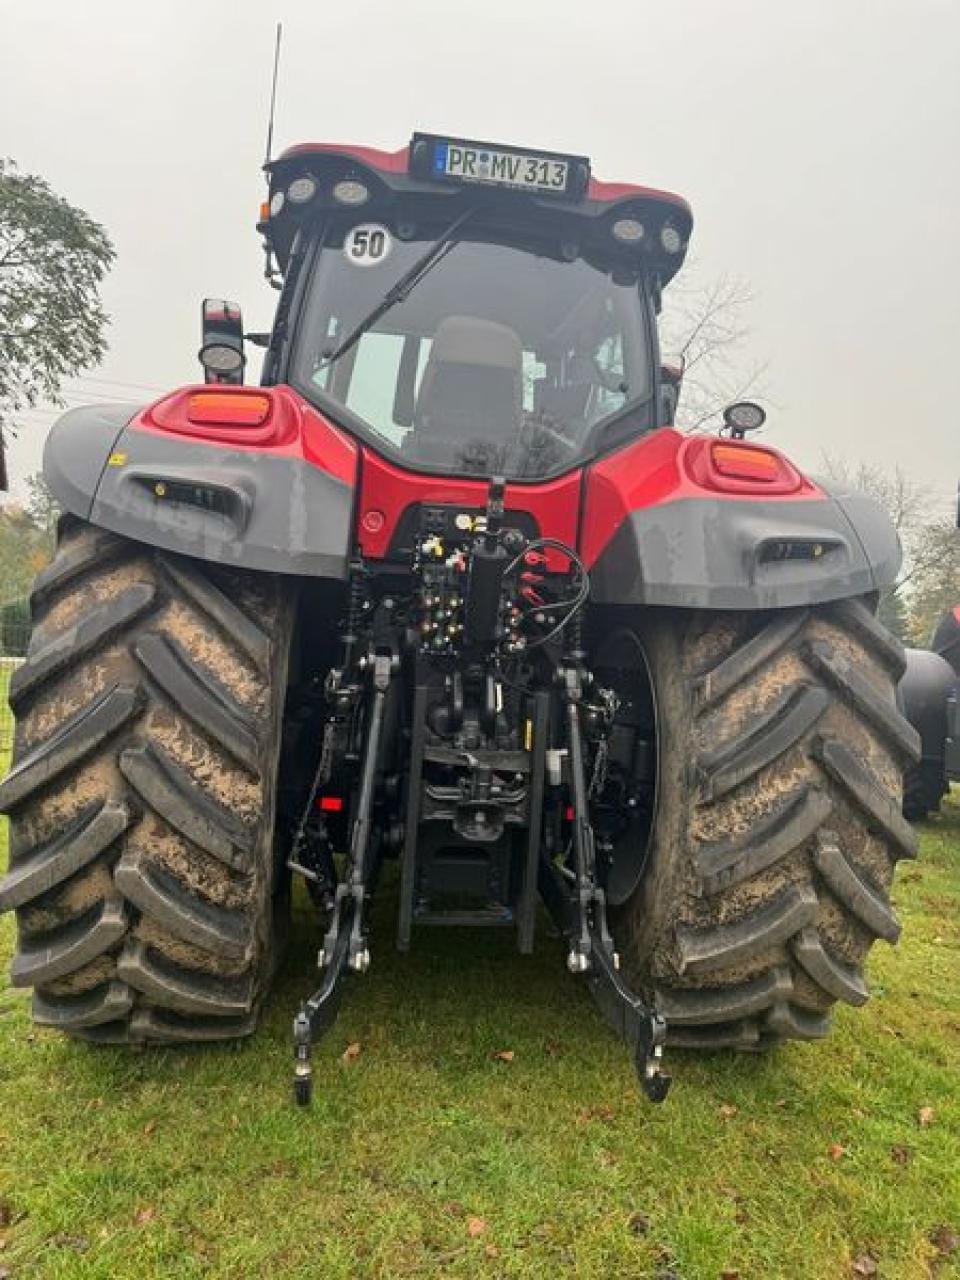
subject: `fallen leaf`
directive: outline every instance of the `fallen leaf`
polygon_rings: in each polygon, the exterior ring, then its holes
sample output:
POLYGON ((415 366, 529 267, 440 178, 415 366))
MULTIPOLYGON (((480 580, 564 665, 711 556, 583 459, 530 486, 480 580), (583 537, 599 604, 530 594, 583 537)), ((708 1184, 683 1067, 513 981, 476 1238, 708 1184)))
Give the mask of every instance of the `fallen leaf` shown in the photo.
POLYGON ((718 1115, 723 1119, 729 1119, 735 1116, 739 1110, 738 1106, 734 1104, 724 1103, 718 1109, 718 1115))
POLYGON ((155 1219, 156 1215, 156 1209, 152 1206, 145 1206, 136 1211, 135 1218, 136 1225, 147 1225, 155 1219))
POLYGON ((719 1280, 740 1280, 740 1271, 733 1269, 734 1270, 729 1269, 721 1271, 719 1280))
POLYGON ((509 1049, 503 1049, 496 1051, 491 1055, 494 1060, 510 1063, 514 1060, 515 1052, 509 1049))
POLYGON ((960 1237, 954 1229, 945 1224, 939 1224, 930 1234, 929 1238, 930 1242, 942 1256, 947 1256, 956 1251, 960 1243, 960 1237))
POLYGON ((827 1148, 830 1159, 836 1162, 842 1159, 846 1154, 846 1148, 838 1143, 834 1142, 827 1148))
POLYGON ((487 1223, 482 1217, 476 1216, 470 1216, 467 1220, 467 1233, 472 1238, 477 1238, 484 1234, 487 1230, 487 1223))
POLYGON ((922 1128, 930 1127, 933 1122, 935 1114, 933 1107, 929 1106, 924 1106, 919 1109, 917 1116, 918 1125, 922 1128))
POLYGON ((361 1054, 361 1044, 358 1042, 351 1042, 346 1047, 341 1057, 343 1062, 349 1063, 357 1060, 361 1054))
POLYGON ((787 1098, 780 1098, 774 1101, 774 1106, 779 1109, 785 1108, 787 1105, 787 1098))
POLYGON ((4 1267, 0 1267, 0 1280, 12 1280, 12 1274, 8 1268, 4 1267))
POLYGON ((143 1127, 143 1132, 144 1136, 149 1137, 155 1132, 157 1125, 156 1120, 149 1120, 143 1127))
POLYGON ((627 1219, 627 1225, 630 1230, 636 1234, 640 1235, 645 1234, 649 1231, 651 1225, 650 1218, 639 1212, 635 1212, 627 1219))
POLYGON ((484 1249, 484 1255, 492 1259, 499 1257, 499 1251, 496 1245, 492 1243, 488 1243, 484 1249))
POLYGON ((857 1256, 852 1264, 852 1270, 856 1275, 870 1277, 878 1274, 878 1265, 876 1260, 870 1255, 866 1253, 862 1253, 857 1256))
POLYGON ((891 1157, 896 1164, 903 1165, 908 1164, 911 1158, 911 1152, 908 1147, 901 1145, 894 1145, 891 1149, 891 1157))

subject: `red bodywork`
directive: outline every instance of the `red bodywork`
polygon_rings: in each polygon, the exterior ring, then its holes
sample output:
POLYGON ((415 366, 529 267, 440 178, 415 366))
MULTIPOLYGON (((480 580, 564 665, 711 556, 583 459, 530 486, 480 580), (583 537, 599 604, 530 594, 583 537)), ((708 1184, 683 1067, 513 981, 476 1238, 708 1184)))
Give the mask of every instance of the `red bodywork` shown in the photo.
MULTIPOLYGON (((409 169, 409 146, 393 152, 368 147, 333 143, 303 143, 288 148, 281 154, 276 163, 281 164, 287 161, 307 158, 312 155, 346 155, 375 170, 391 174, 406 174, 409 169)), ((688 202, 682 197, 674 193, 633 184, 618 182, 606 182, 591 176, 586 194, 588 201, 609 202, 629 198, 647 198, 672 205, 689 217, 691 212, 688 202)))
POLYGON ((163 434, 174 433, 205 444, 236 449, 253 449, 270 456, 300 459, 323 470, 351 487, 355 486, 359 448, 351 437, 331 423, 288 386, 250 388, 201 384, 179 389, 139 413, 129 425, 134 430, 163 434), (268 398, 269 409, 263 421, 248 425, 242 421, 244 415, 230 409, 230 400, 268 398), (205 413, 191 412, 191 405, 199 402, 210 406, 205 413), (224 406, 219 423, 213 411, 218 404, 224 406))
MULTIPOLYGON (((288 386, 257 388, 194 386, 176 391, 140 413, 129 426, 136 431, 179 434, 205 444, 302 460, 358 490, 355 506, 356 538, 363 555, 374 560, 385 558, 404 512, 417 504, 447 505, 482 510, 486 504, 487 482, 412 471, 348 436, 288 386), (270 404, 265 416, 257 404, 265 400, 270 404), (222 421, 216 421, 218 406, 222 406, 222 421)), ((577 547, 588 566, 594 565, 625 519, 635 510, 691 499, 806 501, 826 496, 777 452, 769 447, 709 437, 688 437, 666 426, 559 477, 532 483, 511 483, 506 488, 506 510, 526 513, 536 522, 540 534, 577 547), (716 464, 721 450, 724 457, 723 469, 716 464), (730 463, 742 459, 739 471, 730 463)))
MULTIPOLYGON (((577 547, 588 566, 594 565, 631 511, 691 498, 804 500, 824 496, 773 449, 735 441, 685 437, 672 428, 661 428, 591 463, 582 463, 563 476, 537 482, 507 484, 505 507, 534 519, 540 534, 577 547)), ((139 430, 179 433, 199 441, 297 459, 321 468, 355 490, 355 539, 364 555, 373 560, 386 558, 405 510, 420 503, 483 510, 488 488, 486 481, 442 476, 409 469, 346 434, 289 387, 228 388, 229 396, 269 398, 266 415, 245 404, 236 412, 225 411, 223 423, 204 410, 205 396, 223 394, 227 389, 214 386, 177 391, 144 412, 131 426, 139 430)), ((339 160, 380 174, 395 190, 402 190, 409 174, 409 147, 393 151, 330 143, 306 143, 288 149, 269 166, 275 181, 279 174, 308 173, 339 160)), ((605 182, 591 176, 583 203, 606 206, 610 212, 621 202, 648 202, 665 206, 688 231, 693 220, 687 202, 678 195, 634 184, 605 182)), ((678 269, 683 255, 676 255, 669 268, 678 269)))

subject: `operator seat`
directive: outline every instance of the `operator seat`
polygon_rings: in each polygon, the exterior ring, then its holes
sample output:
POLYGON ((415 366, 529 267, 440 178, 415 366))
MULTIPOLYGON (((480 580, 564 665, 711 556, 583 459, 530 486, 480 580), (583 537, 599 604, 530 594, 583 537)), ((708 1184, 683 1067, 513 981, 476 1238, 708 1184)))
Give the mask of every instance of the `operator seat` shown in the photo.
POLYGON ((462 463, 465 447, 469 455, 479 448, 502 454, 519 435, 523 405, 522 345, 516 332, 507 326, 469 316, 449 316, 437 327, 418 394, 412 430, 403 442, 403 451, 411 457, 443 466, 462 463))

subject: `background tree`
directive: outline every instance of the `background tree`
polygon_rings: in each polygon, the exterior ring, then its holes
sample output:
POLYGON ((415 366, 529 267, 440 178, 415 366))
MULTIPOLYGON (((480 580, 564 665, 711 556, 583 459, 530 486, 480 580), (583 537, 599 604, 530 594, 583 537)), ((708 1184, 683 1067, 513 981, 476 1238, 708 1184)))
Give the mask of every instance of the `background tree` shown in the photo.
POLYGON ((727 274, 704 282, 695 264, 665 289, 663 310, 660 320, 661 346, 665 359, 683 358, 684 373, 676 421, 678 428, 689 433, 714 429, 720 425, 723 408, 737 400, 762 394, 763 364, 749 358, 748 350, 750 331, 747 318, 753 299, 751 291, 744 281, 727 274))
POLYGON ((918 537, 917 567, 910 583, 909 641, 916 645, 926 647, 937 623, 944 613, 960 604, 960 532, 950 518, 928 524, 918 537))
POLYGON ((832 455, 823 455, 823 471, 831 479, 868 493, 887 511, 899 535, 905 554, 897 580, 881 596, 879 613, 882 620, 904 643, 925 646, 935 623, 944 611, 960 602, 960 534, 951 520, 938 517, 929 488, 914 481, 898 467, 890 470, 868 463, 852 465, 832 455))
POLYGON ((55 505, 40 477, 32 477, 27 481, 31 494, 25 506, 11 501, 0 509, 0 605, 26 597, 35 576, 51 559, 54 545, 56 518, 55 505))
POLYGON ((19 173, 13 161, 0 159, 0 467, 3 471, 3 435, 12 433, 18 412, 43 400, 60 403, 61 380, 99 362, 106 350, 105 333, 108 319, 99 298, 99 287, 115 255, 106 231, 83 211, 56 194, 42 177, 19 173))

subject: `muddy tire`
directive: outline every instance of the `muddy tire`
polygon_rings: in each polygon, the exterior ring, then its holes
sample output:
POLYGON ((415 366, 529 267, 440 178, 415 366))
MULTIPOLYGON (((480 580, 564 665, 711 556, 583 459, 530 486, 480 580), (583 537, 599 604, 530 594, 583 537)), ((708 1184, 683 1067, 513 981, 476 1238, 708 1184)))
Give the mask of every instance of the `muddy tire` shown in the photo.
POLYGON ((901 929, 888 898, 896 861, 915 856, 915 834, 901 814, 902 772, 919 757, 918 736, 896 708, 894 690, 904 665, 903 652, 862 601, 844 601, 831 606, 766 614, 659 614, 639 634, 655 695, 659 737, 656 815, 643 879, 615 918, 620 949, 628 972, 656 1001, 668 1020, 669 1043, 677 1047, 757 1049, 784 1039, 815 1040, 828 1032, 830 1008, 837 1000, 859 1006, 868 999, 863 963, 877 938, 895 943, 901 929))
POLYGON ((34 627, 26 662, 12 677, 9 697, 17 719, 13 768, 0 787, 0 810, 10 815, 11 870, 0 883, 0 909, 16 909, 19 938, 11 972, 13 985, 34 987, 34 1020, 83 1038, 113 1043, 208 1041, 251 1033, 272 973, 275 950, 273 832, 276 776, 292 610, 289 590, 276 577, 229 570, 150 549, 67 517, 61 524, 56 559, 37 579, 32 596, 34 627))

